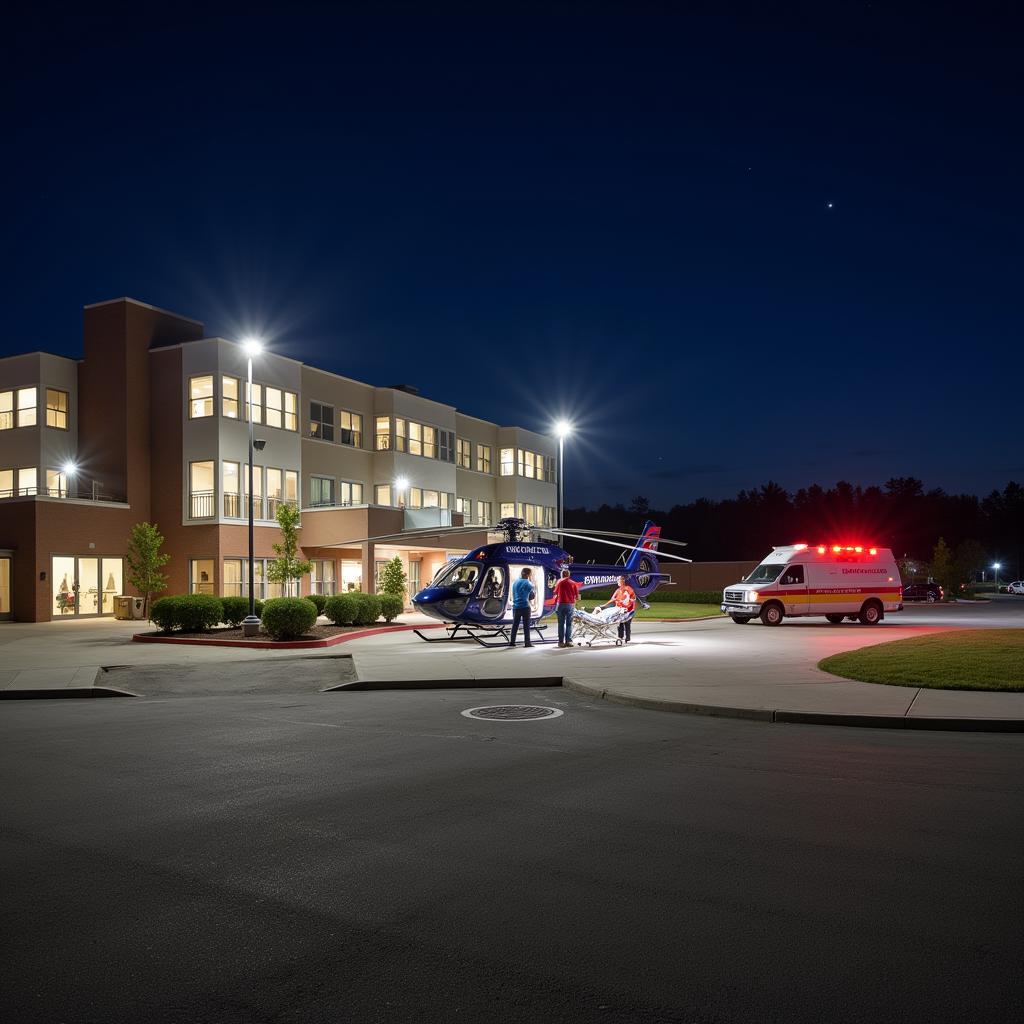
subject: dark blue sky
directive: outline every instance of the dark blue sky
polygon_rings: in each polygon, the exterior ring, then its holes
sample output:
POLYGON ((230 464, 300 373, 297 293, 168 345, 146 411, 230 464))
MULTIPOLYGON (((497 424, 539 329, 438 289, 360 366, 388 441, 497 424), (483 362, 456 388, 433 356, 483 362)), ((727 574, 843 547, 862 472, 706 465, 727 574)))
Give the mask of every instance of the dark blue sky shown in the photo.
POLYGON ((539 428, 567 413, 581 428, 568 450, 567 503, 627 500, 642 492, 656 505, 727 495, 773 478, 789 488, 844 479, 866 484, 910 474, 933 486, 984 493, 1024 474, 1021 409, 1022 185, 1020 26, 1006 6, 821 3, 747 9, 725 5, 520 5, 518 16, 479 15, 485 4, 415 15, 417 5, 298 5, 227 12, 179 7, 139 20, 137 4, 103 16, 67 16, 37 8, 12 23, 4 93, 7 152, 4 350, 79 353, 81 305, 126 294, 203 319, 212 335, 262 330, 278 351, 378 384, 408 382, 477 416, 539 428))

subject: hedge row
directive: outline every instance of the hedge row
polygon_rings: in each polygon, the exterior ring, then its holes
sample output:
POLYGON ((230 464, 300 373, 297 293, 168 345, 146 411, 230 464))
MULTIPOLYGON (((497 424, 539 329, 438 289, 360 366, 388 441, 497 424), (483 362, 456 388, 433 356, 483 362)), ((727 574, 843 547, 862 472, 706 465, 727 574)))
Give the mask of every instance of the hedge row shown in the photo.
MULTIPOLYGON (((645 598, 648 602, 694 604, 720 604, 722 599, 722 591, 699 592, 679 591, 667 586, 660 586, 645 598)), ((593 601, 606 601, 610 599, 614 588, 595 588, 582 591, 581 599, 589 604, 593 601)))
POLYGON ((350 592, 328 598, 323 612, 335 625, 348 625, 363 626, 372 624, 383 615, 386 622, 390 622, 403 611, 404 603, 401 597, 386 594, 376 595, 357 592, 350 592))

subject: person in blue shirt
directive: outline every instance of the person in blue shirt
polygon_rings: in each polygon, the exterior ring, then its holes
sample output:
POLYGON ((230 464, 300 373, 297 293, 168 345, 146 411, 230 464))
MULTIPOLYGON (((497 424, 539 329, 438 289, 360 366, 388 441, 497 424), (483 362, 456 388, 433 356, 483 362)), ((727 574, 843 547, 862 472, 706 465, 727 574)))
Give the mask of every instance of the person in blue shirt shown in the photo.
POLYGON ((528 567, 524 567, 521 573, 521 577, 512 584, 512 625, 510 647, 514 647, 519 626, 522 622, 524 633, 524 646, 528 648, 532 646, 530 630, 531 612, 531 603, 535 594, 535 589, 531 580, 532 570, 528 567))

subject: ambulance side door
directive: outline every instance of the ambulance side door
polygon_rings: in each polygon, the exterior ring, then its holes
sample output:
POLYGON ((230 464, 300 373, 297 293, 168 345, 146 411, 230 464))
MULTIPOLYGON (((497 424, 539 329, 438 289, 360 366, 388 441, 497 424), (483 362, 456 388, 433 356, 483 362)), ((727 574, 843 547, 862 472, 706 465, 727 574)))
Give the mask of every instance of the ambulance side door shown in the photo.
POLYGON ((786 615, 795 615, 806 614, 809 609, 808 587, 804 565, 788 565, 779 580, 779 586, 782 593, 781 598, 785 606, 786 615))

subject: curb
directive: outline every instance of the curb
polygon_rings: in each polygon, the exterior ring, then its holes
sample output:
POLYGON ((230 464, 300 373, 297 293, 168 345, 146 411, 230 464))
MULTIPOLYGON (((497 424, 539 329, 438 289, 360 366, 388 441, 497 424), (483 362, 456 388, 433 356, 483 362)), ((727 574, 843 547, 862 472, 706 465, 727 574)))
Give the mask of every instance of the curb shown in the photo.
POLYGON ((42 688, 28 689, 0 690, 0 699, 9 699, 13 700, 28 699, 79 698, 132 697, 139 697, 137 694, 111 687, 96 686, 90 687, 42 688))
POLYGON ((626 706, 688 714, 762 721, 772 724, 809 724, 852 727, 920 730, 1024 733, 1024 719, 952 718, 913 718, 901 716, 843 714, 822 712, 810 712, 704 705, 648 698, 619 693, 565 678, 562 683, 563 687, 579 694, 626 706))
MULTIPOLYGON (((328 648, 349 641, 375 635, 426 628, 438 628, 431 625, 403 625, 385 626, 358 630, 332 637, 312 640, 280 641, 222 640, 214 637, 210 639, 187 638, 151 633, 139 633, 132 636, 133 642, 180 645, 213 646, 269 651, 328 648)), ((438 623, 438 627, 444 624, 438 623)))
POLYGON ((321 692, 385 690, 414 690, 512 687, 516 688, 543 687, 559 687, 564 685, 564 678, 556 676, 542 676, 538 677, 517 677, 434 679, 408 680, 357 680, 324 688, 321 692))

